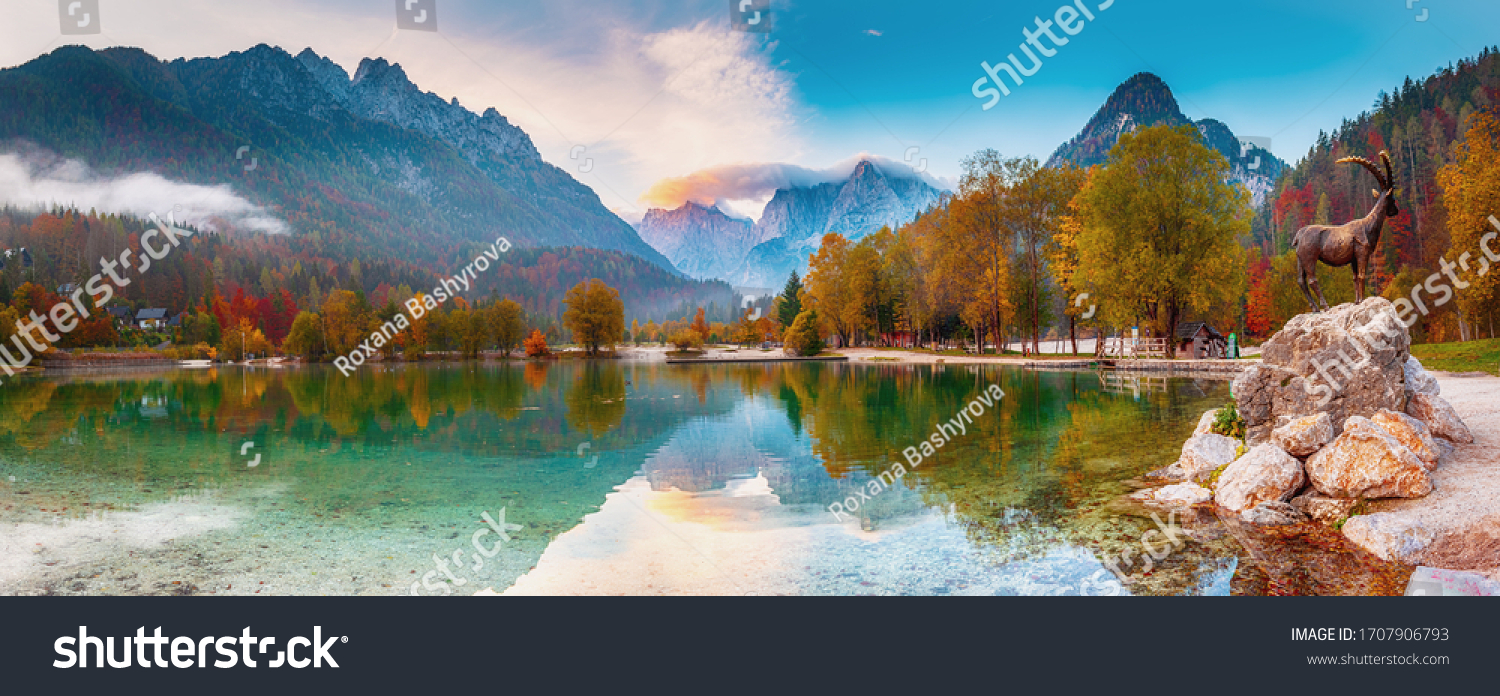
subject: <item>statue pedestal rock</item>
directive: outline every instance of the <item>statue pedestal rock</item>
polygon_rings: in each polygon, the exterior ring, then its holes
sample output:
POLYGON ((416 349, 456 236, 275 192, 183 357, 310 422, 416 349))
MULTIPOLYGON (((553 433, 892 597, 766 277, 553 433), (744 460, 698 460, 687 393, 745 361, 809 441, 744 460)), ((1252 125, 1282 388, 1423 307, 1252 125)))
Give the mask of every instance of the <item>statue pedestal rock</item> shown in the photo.
MULTIPOLYGON (((1213 487, 1215 508, 1241 522, 1257 525, 1290 525, 1312 519, 1331 526, 1341 523, 1348 539, 1386 558, 1414 559, 1427 542, 1424 534, 1395 532, 1386 515, 1357 515, 1360 500, 1391 497, 1422 497, 1434 488, 1430 474, 1456 445, 1474 441, 1471 434, 1440 394, 1440 386, 1409 353, 1410 336, 1390 301, 1377 297, 1294 318, 1262 347, 1262 362, 1241 374, 1232 385, 1238 410, 1245 423, 1246 444, 1212 432, 1216 410, 1205 414, 1175 463, 1148 475, 1159 479, 1196 481, 1213 487)), ((1203 505, 1205 490, 1191 484, 1140 492, 1134 497, 1175 506, 1203 505), (1181 495, 1189 487, 1195 495, 1181 495)))
POLYGON ((1405 375, 1411 341, 1407 329, 1398 319, 1392 303, 1378 296, 1356 304, 1344 304, 1323 313, 1304 314, 1294 318, 1262 347, 1262 363, 1247 370, 1235 380, 1233 392, 1247 429, 1247 442, 1253 446, 1271 441, 1272 431, 1297 419, 1322 413, 1329 415, 1335 436, 1342 433, 1344 421, 1351 416, 1372 416, 1383 409, 1404 413, 1410 393, 1405 375))

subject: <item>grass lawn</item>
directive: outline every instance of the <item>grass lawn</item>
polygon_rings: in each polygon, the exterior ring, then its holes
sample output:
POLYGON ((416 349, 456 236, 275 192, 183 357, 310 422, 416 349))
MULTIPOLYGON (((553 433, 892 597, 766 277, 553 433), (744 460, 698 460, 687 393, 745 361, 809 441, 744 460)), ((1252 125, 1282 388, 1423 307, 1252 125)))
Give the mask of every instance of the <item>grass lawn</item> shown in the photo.
POLYGON ((1413 345, 1410 352, 1428 369, 1455 372, 1484 372, 1494 375, 1500 375, 1500 339, 1487 339, 1475 341, 1448 343, 1413 345))

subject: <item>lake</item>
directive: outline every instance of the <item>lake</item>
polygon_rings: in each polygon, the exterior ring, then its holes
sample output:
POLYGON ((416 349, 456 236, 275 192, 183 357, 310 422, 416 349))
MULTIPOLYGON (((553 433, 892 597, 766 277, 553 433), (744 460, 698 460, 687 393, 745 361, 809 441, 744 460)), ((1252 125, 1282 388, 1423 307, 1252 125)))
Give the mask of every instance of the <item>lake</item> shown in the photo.
POLYGON ((8 594, 314 594, 353 595, 585 594, 894 595, 1179 594, 1329 594, 1383 592, 1398 570, 1346 549, 1332 531, 1253 533, 1210 519, 1193 519, 1188 538, 1146 565, 1121 566, 1135 581, 1122 585, 1103 563, 1148 541, 1161 522, 1118 504, 1136 476, 1171 462, 1203 412, 1229 401, 1228 381, 956 365, 864 364, 668 365, 657 360, 372 365, 346 378, 330 367, 153 369, 17 377, 0 386, 0 590, 8 594), (914 468, 903 455, 967 406, 961 429, 914 468), (972 404, 993 385, 1005 395, 976 412, 972 404))

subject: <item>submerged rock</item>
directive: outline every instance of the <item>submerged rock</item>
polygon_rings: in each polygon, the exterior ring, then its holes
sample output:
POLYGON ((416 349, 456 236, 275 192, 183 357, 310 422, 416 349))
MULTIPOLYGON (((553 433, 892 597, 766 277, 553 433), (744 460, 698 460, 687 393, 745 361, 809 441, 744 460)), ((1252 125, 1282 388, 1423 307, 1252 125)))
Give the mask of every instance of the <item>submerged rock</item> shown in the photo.
POLYGON ((1150 507, 1163 507, 1168 508, 1187 507, 1208 501, 1212 498, 1212 494, 1208 489, 1191 482, 1185 482, 1177 484, 1139 491, 1127 497, 1131 500, 1150 507))
POLYGON ((1379 425, 1414 453, 1426 464, 1429 471, 1435 469, 1442 455, 1428 428, 1423 422, 1405 414, 1384 409, 1370 417, 1371 421, 1379 425))
POLYGON ((1291 499, 1290 504, 1310 517, 1317 521, 1331 526, 1348 518, 1360 501, 1358 499, 1325 497, 1313 490, 1291 499))
POLYGON ((1230 464, 1219 477, 1214 500, 1220 505, 1235 511, 1243 511, 1269 501, 1283 502, 1303 487, 1305 479, 1302 463, 1275 445, 1266 444, 1254 447, 1247 454, 1230 464))
POLYGON ((1271 441, 1278 447, 1293 456, 1300 457, 1310 456, 1333 440, 1334 433, 1332 420, 1326 412, 1294 419, 1272 432, 1271 441))
POLYGON ((1419 393, 1413 395, 1405 410, 1410 415, 1426 424, 1433 435, 1459 444, 1471 444, 1474 440, 1472 434, 1449 403, 1440 396, 1419 393))
POLYGON ((1308 521, 1308 516, 1284 501, 1268 501, 1259 504, 1243 512, 1240 517, 1247 523, 1257 526, 1279 526, 1300 524, 1308 521))
POLYGON ((1346 538, 1384 560, 1391 561, 1415 562, 1418 555, 1433 542, 1434 535, 1418 522, 1390 513, 1376 513, 1351 517, 1341 529, 1346 538))
POLYGON ((1310 457, 1306 463, 1306 472, 1313 486, 1324 495, 1341 498, 1421 497, 1431 492, 1432 485, 1427 466, 1420 458, 1383 428, 1367 418, 1356 416, 1346 420, 1344 432, 1333 442, 1310 457))

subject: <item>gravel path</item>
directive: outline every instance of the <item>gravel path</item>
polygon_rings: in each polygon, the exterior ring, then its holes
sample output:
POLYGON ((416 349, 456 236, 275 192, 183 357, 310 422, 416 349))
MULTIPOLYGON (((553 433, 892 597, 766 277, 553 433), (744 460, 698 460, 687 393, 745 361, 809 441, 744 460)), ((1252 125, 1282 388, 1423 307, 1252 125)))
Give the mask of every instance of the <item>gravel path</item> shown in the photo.
POLYGON ((1443 398, 1449 401, 1472 432, 1476 442, 1469 445, 1459 445, 1449 457, 1445 458, 1433 475, 1434 493, 1419 499, 1381 501, 1371 505, 1371 512, 1389 512, 1421 525, 1433 534, 1433 541, 1415 558, 1425 565, 1453 569, 1481 571, 1493 578, 1500 579, 1500 397, 1500 378, 1481 373, 1434 373, 1441 387, 1443 398))

